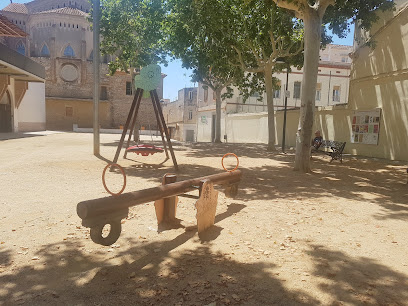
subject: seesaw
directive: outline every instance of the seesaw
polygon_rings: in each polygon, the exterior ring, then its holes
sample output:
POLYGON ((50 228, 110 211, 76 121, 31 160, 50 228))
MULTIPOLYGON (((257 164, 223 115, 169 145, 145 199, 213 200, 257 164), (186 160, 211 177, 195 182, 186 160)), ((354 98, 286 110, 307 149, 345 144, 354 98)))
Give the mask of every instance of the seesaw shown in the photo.
POLYGON ((121 233, 121 220, 128 217, 130 207, 154 201, 157 220, 159 225, 163 222, 171 222, 176 220, 176 212, 178 196, 184 196, 197 199, 195 206, 197 210, 196 214, 198 231, 199 233, 203 231, 214 224, 218 195, 218 191, 214 190, 214 185, 220 185, 224 187, 224 192, 227 197, 236 197, 238 190, 238 184, 241 179, 241 171, 237 170, 188 180, 176 182, 176 175, 172 174, 166 174, 163 178, 163 185, 138 191, 124 193, 117 196, 113 196, 84 201, 77 204, 77 214, 82 220, 82 225, 86 227, 90 228, 90 235, 93 242, 107 246, 116 242, 121 233), (108 235, 104 236, 102 232, 105 225, 110 225, 110 230, 108 235), (199 189, 199 196, 189 195, 184 193, 199 189))

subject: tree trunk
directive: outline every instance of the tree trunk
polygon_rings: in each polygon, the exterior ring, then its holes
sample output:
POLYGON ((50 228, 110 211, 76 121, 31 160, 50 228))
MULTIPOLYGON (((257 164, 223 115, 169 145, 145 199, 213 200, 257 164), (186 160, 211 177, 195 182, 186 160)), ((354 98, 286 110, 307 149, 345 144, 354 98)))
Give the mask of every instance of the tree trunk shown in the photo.
POLYGON ((218 88, 215 90, 216 96, 216 121, 215 138, 214 142, 217 143, 221 143, 221 105, 222 101, 221 98, 221 94, 222 88, 218 88))
POLYGON ((266 67, 265 70, 264 74, 265 80, 265 85, 267 101, 268 117, 268 146, 267 151, 276 151, 275 143, 276 139, 275 138, 275 118, 274 113, 273 92, 272 69, 272 67, 266 67))
POLYGON ((315 101, 315 96, 317 80, 321 34, 322 19, 319 15, 318 10, 310 9, 306 9, 303 18, 305 32, 304 43, 305 41, 304 56, 304 61, 303 76, 301 98, 301 104, 299 124, 300 129, 299 133, 300 137, 297 137, 296 144, 295 169, 296 170, 304 172, 311 172, 310 161, 310 150, 314 117, 315 101))

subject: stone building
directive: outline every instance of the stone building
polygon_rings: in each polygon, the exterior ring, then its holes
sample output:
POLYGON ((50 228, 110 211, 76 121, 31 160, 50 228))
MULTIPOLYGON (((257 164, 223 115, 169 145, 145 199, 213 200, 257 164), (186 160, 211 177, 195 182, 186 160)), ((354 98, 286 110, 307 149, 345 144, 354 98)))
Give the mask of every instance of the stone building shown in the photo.
POLYGON ((178 100, 171 102, 163 102, 163 112, 166 123, 171 133, 172 138, 181 141, 193 142, 196 141, 197 107, 197 87, 191 88, 184 88, 178 91, 178 100))
MULTIPOLYGON (((93 35, 88 20, 90 5, 87 0, 36 0, 23 4, 11 3, 0 12, 15 24, 30 35, 25 38, 5 38, 5 44, 12 49, 31 58, 45 67, 46 75, 46 129, 72 130, 75 123, 80 127, 92 127, 93 115, 93 35)), ((111 56, 102 56, 100 71, 100 125, 104 128, 117 128, 125 123, 133 97, 130 74, 119 71, 112 76, 108 76, 108 63, 111 56)), ((156 122, 150 99, 142 100, 141 107, 139 111, 139 121, 141 125, 147 125, 147 122, 156 122)), ((162 82, 158 89, 158 94, 161 99, 164 91, 162 82)))
POLYGON ((13 38, 24 40, 27 34, 5 17, 0 14, 0 133, 31 132, 45 129, 45 71, 44 67, 27 57, 11 49, 4 45, 5 40, 13 38))

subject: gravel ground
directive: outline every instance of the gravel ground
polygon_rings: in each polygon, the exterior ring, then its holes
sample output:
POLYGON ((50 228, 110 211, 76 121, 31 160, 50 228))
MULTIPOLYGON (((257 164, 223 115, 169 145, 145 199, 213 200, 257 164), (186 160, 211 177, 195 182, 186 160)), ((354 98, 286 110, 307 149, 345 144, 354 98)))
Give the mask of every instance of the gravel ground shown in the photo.
MULTIPOLYGON (((192 225, 158 232, 153 202, 132 208, 127 219, 122 220, 122 234, 116 243, 107 247, 94 244, 89 237, 89 229, 81 226, 81 221, 76 214, 76 204, 81 201, 109 196, 101 182, 102 169, 113 158, 120 135, 101 135, 101 157, 93 156, 93 134, 57 133, 48 132, 2 138, 0 145, 0 305, 283 305, 360 305, 408 305, 408 192, 406 167, 404 163, 375 159, 347 157, 342 164, 325 156, 312 157, 314 173, 304 174, 292 171, 294 154, 266 153, 265 145, 237 144, 174 144, 180 171, 177 178, 181 180, 223 172, 220 162, 224 153, 233 152, 240 156, 240 165, 243 175, 238 196, 234 199, 227 198, 220 191, 215 225, 200 236, 192 225)), ((119 158, 119 164, 124 167, 127 177, 126 193, 160 185, 162 175, 173 171, 171 160, 163 163, 164 153, 146 157, 128 154, 128 159, 119 158)), ((194 199, 180 198, 176 215, 186 224, 196 225, 194 199)), ((120 188, 122 177, 115 171, 107 174, 108 186, 120 188)))

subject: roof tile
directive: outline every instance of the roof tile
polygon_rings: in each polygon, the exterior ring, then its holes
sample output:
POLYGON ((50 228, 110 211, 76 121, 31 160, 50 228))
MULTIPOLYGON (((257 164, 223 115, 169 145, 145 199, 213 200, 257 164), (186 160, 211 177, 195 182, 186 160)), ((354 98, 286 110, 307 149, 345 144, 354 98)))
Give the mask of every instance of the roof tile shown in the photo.
POLYGON ((88 14, 78 9, 68 7, 64 7, 64 8, 53 9, 51 10, 34 13, 35 14, 48 14, 52 13, 61 14, 75 15, 80 16, 84 16, 84 17, 88 16, 88 14))
POLYGON ((26 6, 24 4, 16 3, 12 3, 10 4, 4 8, 3 7, 3 11, 15 12, 16 13, 28 14, 28 10, 26 6))

